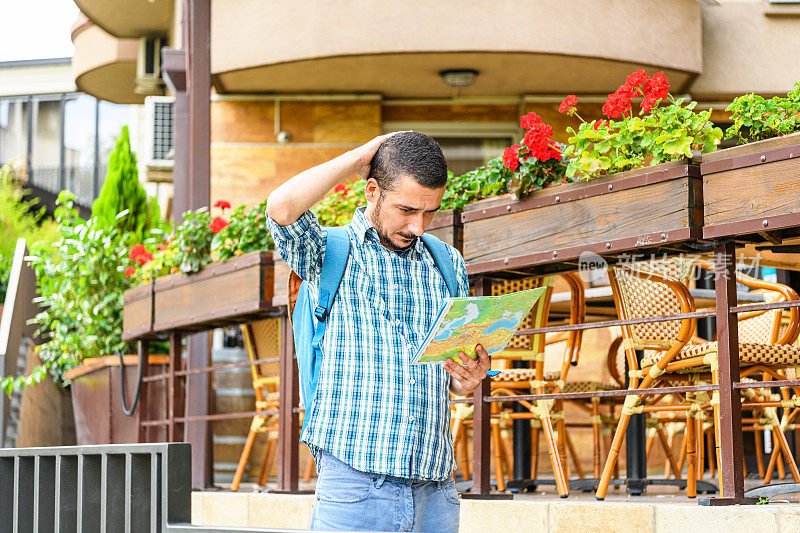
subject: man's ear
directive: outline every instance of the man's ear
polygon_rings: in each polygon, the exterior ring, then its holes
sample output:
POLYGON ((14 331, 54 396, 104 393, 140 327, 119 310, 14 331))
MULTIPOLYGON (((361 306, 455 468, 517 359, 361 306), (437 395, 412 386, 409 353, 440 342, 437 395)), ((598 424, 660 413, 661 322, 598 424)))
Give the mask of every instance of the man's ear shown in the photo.
POLYGON ((368 202, 373 203, 378 199, 380 192, 380 188, 377 182, 374 178, 369 178, 366 183, 365 188, 365 197, 368 202))

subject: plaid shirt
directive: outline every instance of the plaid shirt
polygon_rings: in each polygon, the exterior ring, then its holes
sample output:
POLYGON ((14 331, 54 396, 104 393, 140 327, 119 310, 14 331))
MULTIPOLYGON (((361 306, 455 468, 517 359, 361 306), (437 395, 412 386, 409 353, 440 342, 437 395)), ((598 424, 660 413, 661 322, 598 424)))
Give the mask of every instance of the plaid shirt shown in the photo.
MULTIPOLYGON (((410 365, 411 358, 431 325, 442 302, 449 294, 444 280, 421 238, 403 252, 392 252, 381 244, 377 232, 361 210, 357 210, 349 227, 351 250, 343 279, 330 313, 322 347, 323 357, 316 394, 311 406, 306 408, 307 426, 301 437, 315 456, 321 448, 358 470, 407 478, 444 481, 456 470, 450 431, 449 374, 438 364, 410 365)), ((326 244, 326 232, 310 211, 293 224, 282 227, 267 217, 268 226, 280 254, 291 268, 310 285, 316 295, 326 244)), ((454 248, 450 249, 462 297, 468 295, 468 281, 463 258, 454 248)))

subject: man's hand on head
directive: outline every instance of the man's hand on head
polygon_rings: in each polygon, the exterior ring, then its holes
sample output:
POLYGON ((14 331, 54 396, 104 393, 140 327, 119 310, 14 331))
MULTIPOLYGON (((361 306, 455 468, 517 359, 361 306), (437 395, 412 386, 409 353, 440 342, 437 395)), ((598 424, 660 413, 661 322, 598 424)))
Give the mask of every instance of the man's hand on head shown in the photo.
POLYGON ((462 352, 459 353, 459 357, 464 364, 462 365, 451 359, 447 360, 444 366, 445 370, 451 375, 451 381, 450 390, 455 394, 461 396, 467 396, 473 393, 480 383, 486 377, 487 372, 490 368, 490 360, 488 354, 481 345, 476 345, 476 359, 472 359, 462 352))
POLYGON ((368 178, 372 160, 381 144, 390 137, 399 133, 403 133, 403 130, 382 135, 376 137, 366 143, 350 151, 357 157, 355 165, 355 172, 365 180, 368 178))

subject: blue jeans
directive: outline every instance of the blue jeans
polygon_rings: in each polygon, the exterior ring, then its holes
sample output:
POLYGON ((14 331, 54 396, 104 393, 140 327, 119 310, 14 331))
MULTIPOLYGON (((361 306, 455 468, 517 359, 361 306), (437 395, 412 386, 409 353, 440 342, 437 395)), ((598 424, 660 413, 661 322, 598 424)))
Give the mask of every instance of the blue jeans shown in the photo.
POLYGON ((341 530, 450 532, 457 533, 459 525, 459 498, 452 479, 444 481, 427 481, 366 473, 354 469, 327 452, 320 450, 317 467, 318 477, 310 527, 313 530, 341 530))

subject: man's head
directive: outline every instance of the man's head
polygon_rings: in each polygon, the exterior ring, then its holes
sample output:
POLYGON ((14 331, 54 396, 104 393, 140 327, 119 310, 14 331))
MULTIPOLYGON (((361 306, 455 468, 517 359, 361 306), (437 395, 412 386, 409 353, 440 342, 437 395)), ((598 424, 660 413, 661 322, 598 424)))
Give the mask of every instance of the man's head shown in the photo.
POLYGON ((372 160, 365 190, 367 202, 366 214, 378 232, 384 245, 394 249, 404 249, 411 245, 424 231, 440 206, 447 179, 447 164, 443 154, 436 141, 426 135, 416 132, 403 132, 390 137, 382 143, 372 160))

